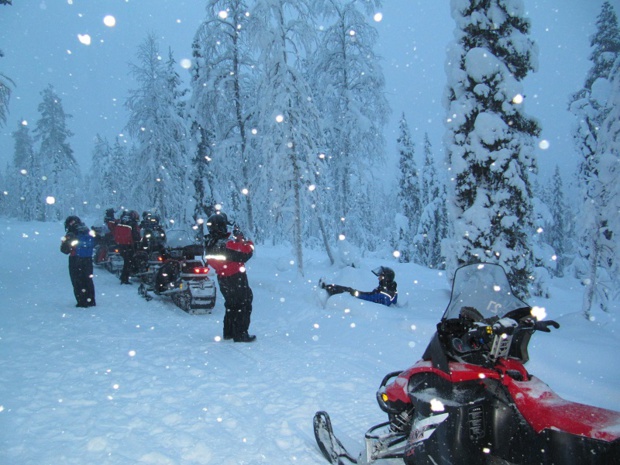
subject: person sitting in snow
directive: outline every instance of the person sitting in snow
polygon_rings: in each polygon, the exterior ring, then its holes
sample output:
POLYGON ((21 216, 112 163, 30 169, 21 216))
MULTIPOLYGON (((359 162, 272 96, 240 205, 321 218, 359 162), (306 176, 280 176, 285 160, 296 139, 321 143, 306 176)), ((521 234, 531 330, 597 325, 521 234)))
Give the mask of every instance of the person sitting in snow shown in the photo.
POLYGON ((319 287, 325 290, 329 296, 344 293, 348 293, 357 298, 364 300, 382 304, 387 306, 396 305, 398 295, 397 290, 397 284, 395 280, 395 273, 391 268, 382 266, 371 271, 379 278, 379 285, 373 290, 369 292, 364 292, 348 287, 335 284, 327 284, 321 280, 319 283, 319 287))

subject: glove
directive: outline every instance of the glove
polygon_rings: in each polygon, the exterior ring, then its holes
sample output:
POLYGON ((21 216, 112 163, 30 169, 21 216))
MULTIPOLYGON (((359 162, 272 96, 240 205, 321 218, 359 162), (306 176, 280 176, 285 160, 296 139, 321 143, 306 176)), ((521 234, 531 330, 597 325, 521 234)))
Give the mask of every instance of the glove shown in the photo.
POLYGON ((235 238, 236 240, 241 241, 244 239, 244 235, 240 229, 235 225, 235 226, 233 229, 232 234, 235 238))
POLYGON ((537 321, 534 326, 536 330, 545 332, 549 332, 551 331, 549 327, 549 325, 557 329, 561 326, 556 321, 550 320, 544 320, 542 321, 537 321))

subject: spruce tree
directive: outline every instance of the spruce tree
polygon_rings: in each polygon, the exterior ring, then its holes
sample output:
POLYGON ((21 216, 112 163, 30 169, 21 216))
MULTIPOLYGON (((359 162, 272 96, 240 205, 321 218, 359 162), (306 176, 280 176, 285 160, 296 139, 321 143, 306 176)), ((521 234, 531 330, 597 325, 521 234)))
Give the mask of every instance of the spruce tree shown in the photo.
POLYGON ((435 164, 431 143, 427 134, 425 134, 424 145, 424 165, 422 169, 420 194, 422 210, 418 227, 414 240, 416 246, 419 263, 431 268, 445 269, 445 260, 442 253, 441 246, 443 241, 448 235, 448 222, 446 204, 446 193, 445 184, 438 176, 435 164))
POLYGON ((15 143, 14 148, 13 166, 11 167, 12 183, 16 190, 12 197, 17 203, 15 206, 15 212, 18 218, 25 221, 43 220, 43 205, 41 179, 41 172, 38 159, 35 153, 33 140, 31 136, 27 122, 23 120, 18 123, 18 128, 13 134, 13 138, 15 143))
POLYGON ((131 71, 138 83, 139 88, 130 91, 130 95, 125 104, 130 113, 127 130, 137 141, 137 156, 131 167, 135 173, 132 197, 132 209, 152 209, 158 213, 163 220, 173 220, 182 225, 186 219, 187 190, 189 183, 186 176, 188 164, 188 126, 185 122, 182 100, 183 93, 180 89, 180 79, 173 69, 174 62, 171 51, 167 61, 163 61, 157 41, 153 35, 149 35, 140 46, 137 56, 139 63, 131 65, 131 71))
POLYGON ((78 190, 81 183, 81 176, 78 164, 73 155, 73 151, 68 140, 73 134, 67 126, 67 120, 72 116, 65 113, 61 100, 51 84, 41 92, 42 100, 38 107, 40 117, 34 130, 34 141, 39 143, 39 149, 36 153, 37 165, 40 166, 43 182, 43 194, 47 200, 45 207, 45 219, 49 221, 60 220, 69 215, 79 213, 84 197, 78 194, 78 190))
POLYGON ((618 230, 616 219, 618 213, 616 202, 618 184, 617 173, 617 141, 614 120, 617 116, 618 94, 618 61, 620 57, 620 32, 616 15, 609 2, 605 2, 597 19, 595 32, 591 38, 592 52, 590 56, 592 66, 586 77, 584 87, 573 95, 570 108, 577 118, 574 139, 577 151, 581 156, 578 178, 582 194, 579 228, 579 246, 577 262, 587 262, 587 270, 584 278, 585 288, 582 310, 586 318, 590 318, 595 304, 607 311, 618 265, 616 246, 618 230))
POLYGON ((620 56, 609 73, 610 92, 605 103, 606 115, 599 130, 597 141, 597 150, 594 157, 593 169, 586 181, 588 199, 584 204, 582 217, 586 226, 586 236, 589 240, 588 256, 589 274, 585 281, 586 287, 584 294, 583 309, 584 315, 589 318, 596 303, 603 311, 609 311, 611 301, 618 297, 618 289, 620 285, 620 226, 620 154, 620 56))
POLYGON ((559 168, 557 164, 552 178, 549 195, 547 201, 553 221, 553 226, 547 229, 544 234, 547 241, 554 250, 556 258, 556 268, 553 273, 560 277, 564 276, 564 269, 567 262, 567 252, 569 249, 569 230, 567 222, 570 221, 570 215, 566 215, 569 209, 566 202, 562 178, 560 172, 559 168))
POLYGON ((400 211, 405 219, 404 224, 399 228, 398 249, 401 253, 400 258, 402 262, 417 262, 417 256, 414 241, 422 211, 420 187, 420 180, 417 167, 415 160, 415 147, 411 139, 410 132, 404 112, 399 123, 399 136, 397 139, 397 148, 399 155, 399 169, 400 175, 398 185, 399 187, 397 196, 399 201, 400 211))
POLYGON ((579 167, 579 178, 583 189, 586 190, 585 181, 590 176, 596 162, 595 155, 597 148, 598 132, 608 110, 604 101, 605 97, 600 95, 601 84, 605 83, 609 77, 611 69, 615 61, 620 54, 620 31, 616 14, 609 2, 605 2, 597 19, 596 24, 597 29, 591 37, 590 43, 592 50, 590 57, 592 66, 586 75, 584 87, 571 96, 570 109, 577 119, 573 136, 577 151, 581 156, 581 161, 579 167))
POLYGON ((478 262, 499 263, 505 268, 514 291, 521 297, 528 296, 528 285, 534 267, 530 239, 533 227, 530 176, 536 169, 534 154, 534 140, 540 131, 538 123, 524 113, 522 81, 537 65, 537 48, 528 36, 530 26, 521 3, 498 0, 451 0, 451 10, 456 23, 455 38, 449 49, 447 63, 448 82, 444 102, 447 112, 446 151, 452 179, 450 184, 451 212, 454 230, 448 258, 451 272, 458 266, 478 262))

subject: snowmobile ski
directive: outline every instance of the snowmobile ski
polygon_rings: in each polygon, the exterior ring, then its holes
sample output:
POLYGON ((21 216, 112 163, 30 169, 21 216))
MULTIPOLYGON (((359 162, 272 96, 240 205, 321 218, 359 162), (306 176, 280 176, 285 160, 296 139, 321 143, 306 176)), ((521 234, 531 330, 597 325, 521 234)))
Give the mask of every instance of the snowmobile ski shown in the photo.
POLYGON ((313 421, 315 438, 320 449, 323 455, 331 464, 338 465, 346 465, 350 463, 356 464, 357 460, 351 455, 336 437, 333 432, 330 418, 327 412, 321 411, 315 413, 313 421), (342 461, 346 458, 347 462, 342 461))

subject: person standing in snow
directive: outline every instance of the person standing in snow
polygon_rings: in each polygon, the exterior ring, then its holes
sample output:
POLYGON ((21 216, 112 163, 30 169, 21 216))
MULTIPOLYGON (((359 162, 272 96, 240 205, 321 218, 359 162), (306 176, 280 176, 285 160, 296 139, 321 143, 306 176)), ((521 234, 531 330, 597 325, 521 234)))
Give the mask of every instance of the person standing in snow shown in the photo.
POLYGON ((209 234, 205 236, 205 251, 208 264, 216 271, 219 287, 225 301, 225 314, 223 324, 223 339, 232 339, 236 342, 254 342, 257 336, 248 334, 252 310, 253 294, 249 284, 246 272, 245 263, 252 257, 254 248, 252 241, 245 239, 242 233, 236 229, 232 234, 228 232, 227 227, 229 225, 227 217, 223 212, 218 211, 208 218, 207 223, 209 234))
POLYGON ((358 291, 352 288, 335 284, 327 284, 320 280, 319 287, 325 290, 330 296, 343 293, 348 293, 357 298, 364 300, 382 304, 388 306, 397 304, 397 284, 395 280, 395 273, 391 268, 382 266, 371 271, 379 278, 379 284, 375 289, 369 292, 358 291))
POLYGON ((69 273, 75 297, 77 302, 76 307, 86 308, 91 307, 96 305, 95 296, 95 289, 93 279, 93 261, 92 259, 95 242, 95 233, 91 230, 76 216, 68 216, 65 221, 65 236, 62 237, 60 251, 69 256, 69 273))
POLYGON ((114 220, 114 209, 107 209, 104 221, 113 235, 115 242, 119 246, 121 255, 124 262, 120 277, 120 284, 130 284, 129 277, 134 265, 134 257, 137 246, 141 240, 141 236, 139 223, 140 217, 138 213, 134 210, 123 212, 119 220, 114 220))

